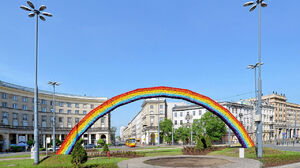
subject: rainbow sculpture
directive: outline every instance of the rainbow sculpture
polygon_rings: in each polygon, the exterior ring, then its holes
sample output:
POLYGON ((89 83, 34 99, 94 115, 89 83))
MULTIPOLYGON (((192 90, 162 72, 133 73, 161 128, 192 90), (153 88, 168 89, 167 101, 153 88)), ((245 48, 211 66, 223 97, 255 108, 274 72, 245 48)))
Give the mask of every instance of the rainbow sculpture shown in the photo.
POLYGON ((100 118, 106 114, 123 105, 142 99, 160 97, 180 99, 202 106, 222 119, 230 128, 234 133, 238 139, 243 148, 249 148, 254 146, 254 144, 247 132, 241 123, 232 115, 230 111, 208 97, 186 89, 167 87, 160 86, 162 87, 141 88, 113 97, 89 112, 75 127, 71 130, 59 149, 56 154, 70 154, 77 140, 100 118))

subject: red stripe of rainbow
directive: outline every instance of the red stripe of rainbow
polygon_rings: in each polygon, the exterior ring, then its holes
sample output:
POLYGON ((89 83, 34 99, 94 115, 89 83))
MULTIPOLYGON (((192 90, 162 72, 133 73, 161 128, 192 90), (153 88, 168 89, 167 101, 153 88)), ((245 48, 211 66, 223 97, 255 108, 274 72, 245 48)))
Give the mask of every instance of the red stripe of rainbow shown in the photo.
POLYGON ((90 127, 100 118, 106 114, 123 105, 142 99, 157 97, 164 97, 169 98, 182 99, 198 105, 202 106, 210 111, 216 115, 224 121, 231 129, 234 133, 238 139, 243 148, 249 148, 254 146, 254 144, 247 132, 241 123, 232 115, 230 111, 208 97, 186 89, 167 87, 162 86, 160 87, 142 88, 138 89, 113 97, 89 112, 70 132, 64 141, 59 149, 56 154, 70 154, 76 142, 83 134, 90 127))

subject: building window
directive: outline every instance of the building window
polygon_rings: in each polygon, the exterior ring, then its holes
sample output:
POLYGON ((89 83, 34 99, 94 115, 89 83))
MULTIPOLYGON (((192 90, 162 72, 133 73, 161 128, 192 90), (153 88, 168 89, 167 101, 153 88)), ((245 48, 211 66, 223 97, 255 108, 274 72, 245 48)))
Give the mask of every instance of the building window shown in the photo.
POLYGON ((75 105, 76 108, 79 108, 79 104, 77 102, 75 105))
POLYGON ((2 115, 2 121, 3 125, 8 125, 8 112, 3 112, 2 115))
POLYGON ((154 116, 150 116, 150 125, 153 126, 154 124, 154 116))
POLYGON ((17 104, 13 103, 15 104, 12 104, 12 108, 17 109, 18 108, 17 104))
POLYGON ((87 105, 85 104, 83 104, 83 108, 86 109, 87 105))
POLYGON ((87 111, 85 110, 83 110, 83 114, 86 115, 87 111))
POLYGON ((62 107, 63 107, 63 102, 59 102, 59 106, 62 107))
POLYGON ((71 110, 68 110, 67 113, 70 114, 71 114, 71 110))
POLYGON ((79 122, 79 118, 75 118, 75 124, 78 124, 79 122))
POLYGON ((62 129, 63 125, 63 117, 59 117, 59 127, 61 127, 62 129))
POLYGON ((163 121, 164 117, 160 117, 159 120, 162 121, 163 121))
POLYGON ((75 114, 79 114, 79 110, 75 110, 75 114))
POLYGON ((94 105, 92 103, 90 106, 91 109, 94 109, 94 105))
POLYGON ((150 114, 153 114, 153 111, 151 109, 150 114))
POLYGON ((22 108, 23 110, 27 110, 27 106, 25 105, 23 105, 22 108))
POLYGON ((177 125, 177 120, 174 121, 175 125, 177 125))
POLYGON ((104 118, 101 118, 101 124, 104 124, 104 118))
POLYGON ((174 117, 177 117, 177 112, 175 112, 174 115, 174 117))
POLYGON ((34 98, 32 98, 32 103, 34 103, 34 98))
POLYGON ((23 126, 28 126, 28 115, 27 114, 23 114, 23 126))
POLYGON ((153 105, 150 105, 150 109, 153 109, 153 105))
POLYGON ((22 101, 25 102, 27 102, 27 97, 23 97, 22 101))
POLYGON ((202 115, 202 113, 200 109, 199 111, 199 115, 202 115))
POLYGON ((163 114, 163 111, 160 111, 160 114, 163 114))
POLYGON ((45 105, 46 104, 46 100, 42 99, 41 102, 41 104, 45 105))
POLYGON ((71 103, 67 103, 67 106, 70 107, 71 107, 71 103))
POLYGON ((7 98, 7 94, 6 93, 2 93, 2 99, 6 99, 7 98))
POLYGON ((59 113, 63 113, 63 109, 59 109, 59 113))
POLYGON ((195 111, 193 111, 193 116, 195 116, 195 111))
POLYGON ((2 107, 5 108, 7 107, 7 102, 2 102, 2 107))
POLYGON ((17 113, 13 113, 13 126, 18 126, 18 114, 17 113))
POLYGON ((69 117, 67 119, 67 127, 70 128, 71 128, 72 119, 73 118, 69 117))
POLYGON ((183 120, 180 120, 180 125, 183 125, 183 120))
POLYGON ((15 101, 18 101, 18 96, 14 95, 12 99, 15 101))
POLYGON ((180 112, 180 117, 182 117, 183 116, 183 112, 180 112))
POLYGON ((159 108, 162 109, 163 109, 163 105, 160 105, 159 108))
POLYGON ((47 127, 47 116, 44 116, 43 114, 42 119, 42 127, 47 127))
POLYGON ((42 107, 42 112, 47 112, 47 111, 46 107, 42 107))

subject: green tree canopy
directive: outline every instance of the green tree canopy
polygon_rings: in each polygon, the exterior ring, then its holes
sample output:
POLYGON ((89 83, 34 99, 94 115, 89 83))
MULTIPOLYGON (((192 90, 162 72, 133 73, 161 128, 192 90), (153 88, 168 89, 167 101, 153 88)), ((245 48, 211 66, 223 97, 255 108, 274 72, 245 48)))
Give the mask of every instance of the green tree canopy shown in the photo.
POLYGON ((225 124, 219 117, 208 111, 201 117, 200 122, 200 124, 204 126, 206 134, 212 139, 210 140, 216 141, 221 140, 222 136, 226 133, 226 129, 225 124))
POLYGON ((185 144, 189 143, 191 134, 191 129, 183 126, 179 127, 175 132, 175 136, 174 134, 175 141, 181 140, 184 144, 185 144))
POLYGON ((169 119, 165 119, 162 123, 161 121, 159 125, 160 127, 160 134, 163 138, 164 141, 170 144, 172 141, 172 121, 169 119))

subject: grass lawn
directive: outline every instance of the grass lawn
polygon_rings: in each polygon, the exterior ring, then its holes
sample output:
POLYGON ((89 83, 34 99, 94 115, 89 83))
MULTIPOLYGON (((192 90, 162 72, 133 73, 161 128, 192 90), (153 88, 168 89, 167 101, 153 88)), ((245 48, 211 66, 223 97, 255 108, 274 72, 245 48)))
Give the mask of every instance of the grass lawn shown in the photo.
MULTIPOLYGON (((263 148, 263 159, 258 159, 263 162, 264 166, 268 167, 272 166, 276 166, 293 163, 298 162, 300 162, 300 154, 299 152, 287 151, 281 151, 276 149, 270 148, 263 148)), ((208 154, 209 155, 221 155, 235 157, 239 157, 239 148, 226 148, 220 151, 215 151, 208 154)), ((245 149, 245 158, 256 159, 256 152, 254 146, 253 148, 245 149)))
MULTIPOLYGON (((29 157, 30 159, 31 155, 29 154, 25 154, 21 155, 17 155, 9 156, 1 157, 0 155, 0 159, 9 158, 18 158, 29 157)), ((45 156, 45 154, 40 154, 40 156, 45 156)))
POLYGON ((146 158, 148 156, 157 156, 172 155, 182 155, 182 150, 179 148, 175 148, 177 149, 164 149, 158 150, 144 151, 140 151, 137 153, 141 153, 145 154, 146 158))
POLYGON ((155 146, 151 147, 139 148, 135 148, 132 150, 137 150, 150 149, 159 149, 170 148, 174 148, 172 146, 168 147, 162 147, 155 146))
MULTIPOLYGON (((31 159, 18 160, 0 161, 0 167, 27 167, 25 168, 30 167, 62 167, 71 168, 73 167, 71 163, 71 156, 69 155, 54 155, 56 156, 52 156, 43 161, 37 166, 33 166, 33 160, 31 159)), ((101 157, 97 157, 99 158, 89 158, 88 161, 84 164, 81 166, 88 167, 92 167, 98 165, 107 166, 104 168, 117 168, 117 163, 123 160, 125 160, 128 158, 111 158, 109 159, 101 157)))

